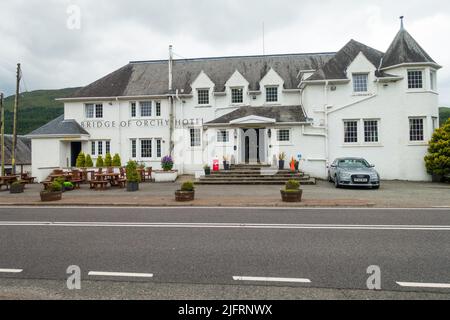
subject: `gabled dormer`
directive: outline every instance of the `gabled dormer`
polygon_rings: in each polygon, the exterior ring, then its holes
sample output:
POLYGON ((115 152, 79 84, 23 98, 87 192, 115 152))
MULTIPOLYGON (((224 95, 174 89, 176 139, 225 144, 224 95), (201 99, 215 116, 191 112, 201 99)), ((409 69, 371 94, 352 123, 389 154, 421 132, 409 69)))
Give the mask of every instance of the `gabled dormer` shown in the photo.
POLYGON ((272 68, 270 69, 262 79, 261 78, 260 85, 261 91, 263 95, 265 104, 282 104, 282 94, 284 87, 284 81, 282 77, 272 68))
POLYGON ((377 66, 375 66, 367 57, 361 50, 347 68, 346 73, 347 78, 351 80, 351 91, 353 95, 358 96, 372 95, 375 91, 375 86, 377 66))
POLYGON ((228 98, 230 105, 236 105, 238 106, 248 104, 248 93, 249 83, 241 73, 237 69, 228 80, 225 85, 226 94, 228 98))
POLYGON ((195 79, 191 85, 194 102, 195 105, 201 107, 208 107, 212 105, 212 99, 215 85, 208 75, 202 70, 199 74, 195 79))

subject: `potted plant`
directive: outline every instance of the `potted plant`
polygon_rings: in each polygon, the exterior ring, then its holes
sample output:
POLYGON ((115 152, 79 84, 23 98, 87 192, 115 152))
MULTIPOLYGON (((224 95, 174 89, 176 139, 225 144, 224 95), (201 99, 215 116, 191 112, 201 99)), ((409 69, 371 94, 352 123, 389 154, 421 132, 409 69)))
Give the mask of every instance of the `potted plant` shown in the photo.
POLYGON ((102 156, 100 155, 99 155, 96 161, 96 167, 99 168, 103 168, 104 166, 104 161, 102 156))
POLYGON ((299 172, 299 166, 300 162, 297 160, 295 160, 295 171, 298 172, 299 172))
POLYGON ((278 157, 279 170, 284 170, 286 156, 285 152, 283 152, 279 154, 278 157))
POLYGON ((120 155, 116 153, 113 158, 112 162, 112 166, 115 167, 121 167, 121 160, 120 155))
POLYGON ((84 153, 82 152, 81 151, 76 160, 76 167, 79 168, 85 168, 86 166, 86 157, 84 153))
POLYGON ((85 167, 88 168, 93 168, 94 166, 91 156, 92 155, 87 154, 86 156, 85 163, 85 167))
POLYGON ((41 201, 45 202, 52 201, 57 201, 62 199, 62 185, 55 181, 49 186, 49 189, 40 192, 41 201))
POLYGON ((208 176, 211 174, 211 167, 208 165, 206 165, 202 168, 204 168, 205 175, 208 176))
POLYGON ((195 190, 194 183, 190 181, 186 181, 188 182, 183 183, 180 190, 176 191, 175 193, 175 197, 176 201, 183 202, 189 201, 193 201, 195 196, 195 190))
POLYGON ((24 183, 20 181, 15 181, 17 182, 12 183, 10 187, 10 193, 12 194, 16 194, 23 193, 24 191, 25 185, 24 183))
POLYGON ((290 181, 286 182, 285 188, 281 190, 282 201, 285 202, 301 202, 303 190, 300 189, 300 185, 299 181, 295 180, 288 180, 290 181))
POLYGON ((64 184, 66 181, 64 178, 60 177, 59 178, 55 178, 57 179, 53 180, 61 185, 61 191, 64 192, 66 191, 64 185, 64 184))
POLYGON ((129 161, 127 164, 126 168, 127 186, 127 191, 130 192, 134 192, 139 190, 139 183, 141 178, 137 170, 137 163, 134 161, 129 161))
POLYGON ((71 182, 66 181, 66 182, 63 183, 64 191, 73 191, 74 189, 74 184, 71 182))
POLYGON ((229 159, 228 156, 224 155, 226 156, 223 156, 223 166, 225 171, 231 170, 230 169, 229 159))
POLYGON ((104 164, 105 167, 110 168, 112 167, 112 157, 110 153, 107 153, 105 157, 104 164))
POLYGON ((171 156, 166 156, 162 158, 161 163, 162 169, 165 171, 171 171, 173 169, 174 165, 174 164, 173 160, 171 156))

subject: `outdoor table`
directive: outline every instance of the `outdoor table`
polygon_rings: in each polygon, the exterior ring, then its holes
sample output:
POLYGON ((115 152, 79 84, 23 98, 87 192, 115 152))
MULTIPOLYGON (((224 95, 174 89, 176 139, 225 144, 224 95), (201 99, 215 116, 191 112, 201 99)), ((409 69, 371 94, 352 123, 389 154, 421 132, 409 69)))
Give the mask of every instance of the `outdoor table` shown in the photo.
POLYGON ((0 180, 4 182, 6 185, 8 191, 10 185, 18 180, 18 176, 0 176, 0 180))
POLYGON ((119 179, 120 175, 120 173, 105 173, 104 175, 109 181, 111 186, 117 186, 119 185, 117 181, 119 179))

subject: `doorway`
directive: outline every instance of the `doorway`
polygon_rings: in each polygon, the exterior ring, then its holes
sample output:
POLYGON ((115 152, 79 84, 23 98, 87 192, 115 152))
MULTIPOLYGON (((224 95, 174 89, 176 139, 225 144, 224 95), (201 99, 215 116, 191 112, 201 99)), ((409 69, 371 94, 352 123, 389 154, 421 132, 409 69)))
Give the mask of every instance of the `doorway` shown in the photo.
POLYGON ((264 148, 261 148, 261 141, 264 140, 260 135, 265 131, 261 129, 243 129, 243 153, 242 158, 245 164, 260 164, 262 159, 262 152, 264 148))
POLYGON ((76 167, 76 161, 78 156, 82 150, 82 146, 81 142, 71 142, 71 167, 76 167))

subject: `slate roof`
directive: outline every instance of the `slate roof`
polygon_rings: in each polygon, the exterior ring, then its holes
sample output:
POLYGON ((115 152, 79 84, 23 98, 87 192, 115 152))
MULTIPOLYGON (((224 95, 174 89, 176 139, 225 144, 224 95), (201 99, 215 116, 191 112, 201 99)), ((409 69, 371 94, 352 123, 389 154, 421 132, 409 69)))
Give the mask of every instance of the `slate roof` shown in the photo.
MULTIPOLYGON (((17 136, 16 157, 16 165, 31 165, 31 141, 29 138, 22 136, 17 136)), ((5 165, 11 165, 12 144, 13 136, 11 135, 4 135, 5 147, 5 165)), ((0 153, 0 160, 1 158, 1 151, 0 153)))
POLYGON ((270 107, 266 106, 260 107, 255 107, 245 106, 238 109, 229 113, 210 122, 206 123, 206 125, 211 124, 227 124, 234 120, 249 116, 256 116, 268 118, 275 119, 277 123, 289 123, 306 122, 306 118, 302 106, 278 106, 270 107))
POLYGON ((382 68, 393 66, 405 63, 436 63, 427 53, 403 27, 398 33, 387 51, 383 59, 382 68))
POLYGON ((89 133, 85 130, 74 120, 64 120, 64 114, 30 133, 26 136, 50 135, 89 135, 89 133))
MULTIPOLYGON (((334 53, 314 53, 312 54, 293 54, 261 56, 227 57, 174 60, 173 65, 173 86, 174 90, 178 89, 180 93, 188 94, 192 92, 191 85, 203 70, 215 85, 215 92, 225 92, 225 84, 237 69, 249 83, 249 90, 259 91, 259 83, 272 67, 285 81, 285 89, 296 89, 300 81, 297 77, 300 70, 318 70, 336 54, 334 53)), ((168 61, 163 59, 158 61, 132 62, 97 81, 75 92, 70 98, 101 97, 136 96, 153 95, 164 95, 168 93, 168 61)))
MULTIPOLYGON (((346 72, 347 68, 361 51, 369 61, 377 68, 379 67, 382 58, 384 54, 383 52, 379 51, 354 40, 352 40, 344 46, 330 61, 324 65, 324 67, 317 71, 310 77, 306 80, 322 80, 331 79, 335 80, 339 79, 347 79, 346 72)), ((385 76, 382 74, 377 74, 377 76, 385 76)))

